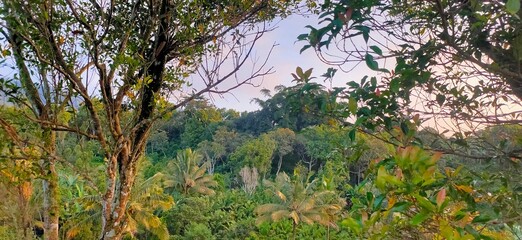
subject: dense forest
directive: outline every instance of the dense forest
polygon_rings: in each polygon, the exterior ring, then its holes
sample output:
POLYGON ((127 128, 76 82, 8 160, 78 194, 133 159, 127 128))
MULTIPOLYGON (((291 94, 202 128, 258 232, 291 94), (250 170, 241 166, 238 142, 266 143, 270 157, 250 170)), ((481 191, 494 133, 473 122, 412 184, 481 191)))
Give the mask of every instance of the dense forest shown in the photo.
POLYGON ((520 0, 478 1, 420 1, 398 0, 326 1, 230 0, 226 1, 172 0, 27 0, 1 0, 0 28, 0 239, 421 239, 522 239, 522 72, 522 13, 520 0), (259 90, 264 97, 252 99, 258 110, 242 112, 215 106, 210 97, 236 91, 274 73, 270 67, 271 48, 261 58, 252 52, 266 33, 274 30, 267 24, 297 14, 315 16, 317 24, 302 27, 303 34, 294 37, 303 52, 313 52, 328 69, 324 74, 297 66, 289 77, 293 85, 259 90), (344 78, 355 71, 365 71, 361 79, 344 78))

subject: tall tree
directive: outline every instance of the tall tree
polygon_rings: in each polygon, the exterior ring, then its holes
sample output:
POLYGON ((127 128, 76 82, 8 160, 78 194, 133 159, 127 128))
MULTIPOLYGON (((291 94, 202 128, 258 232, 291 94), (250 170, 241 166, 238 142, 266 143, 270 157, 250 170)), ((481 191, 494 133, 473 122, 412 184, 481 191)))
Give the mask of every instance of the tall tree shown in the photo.
MULTIPOLYGON (((272 157, 276 148, 276 142, 272 139, 266 134, 264 134, 259 137, 255 139, 249 140, 239 147, 234 152, 230 157, 231 162, 235 162, 236 166, 244 167, 257 168, 260 174, 265 178, 270 169, 272 157)), ((236 167, 238 173, 239 171, 239 167, 236 167)))
MULTIPOLYGON (((169 239, 169 233, 165 222, 163 222, 157 214, 158 211, 164 211, 168 210, 174 206, 174 198, 168 194, 164 193, 164 183, 167 179, 165 174, 158 172, 154 176, 144 179, 143 176, 138 176, 136 186, 132 189, 130 201, 125 210, 129 223, 124 230, 123 235, 135 236, 144 230, 153 234, 159 239, 169 239)), ((102 202, 99 195, 79 195, 75 202, 79 204, 80 208, 65 225, 65 239, 84 238, 92 238, 92 235, 81 235, 87 232, 85 228, 100 228, 101 222, 99 217, 102 213, 102 202)))
MULTIPOLYGON (((217 89, 219 85, 236 74, 246 62, 254 44, 267 30, 264 25, 255 23, 288 13, 287 6, 292 3, 267 0, 257 1, 233 1, 217 4, 204 1, 135 0, 130 2, 119 0, 109 1, 27 1, 3 0, 1 16, 3 34, 9 39, 21 78, 24 92, 31 98, 40 94, 32 83, 38 83, 60 93, 63 87, 73 100, 69 107, 75 107, 79 102, 88 109, 91 132, 86 132, 52 121, 58 113, 45 111, 46 106, 55 102, 32 99, 37 120, 46 136, 44 142, 49 145, 45 164, 51 174, 54 170, 53 153, 54 130, 69 131, 100 142, 106 165, 106 189, 102 199, 103 212, 100 239, 120 239, 128 223, 125 211, 135 179, 137 161, 143 154, 149 132, 155 120, 166 113, 184 106, 189 102, 207 92, 223 93, 230 89, 217 89), (180 90, 189 74, 199 68, 203 86, 188 93, 180 90), (216 71, 227 59, 235 63, 230 73, 216 71), (173 105, 166 104, 167 94, 172 94, 179 100, 173 105), (39 78, 33 78, 32 70, 50 70, 39 78), (130 111, 133 118, 127 119, 122 116, 130 111), (62 84, 59 88, 52 85, 53 80, 62 84), (98 101, 104 106, 99 110, 95 106, 98 101), (35 68, 28 66, 36 60, 35 68), (207 64, 200 65, 201 60, 207 64)), ((55 206, 56 187, 51 180, 48 184, 49 201, 48 208, 49 219, 47 233, 56 236, 58 226, 58 212, 55 206)), ((260 68, 252 69, 250 77, 240 78, 232 89, 270 72, 262 68, 265 64, 260 68)), ((67 97, 57 96, 61 102, 68 103, 67 97)))
POLYGON ((28 55, 27 58, 37 61, 36 65, 31 61, 26 61, 23 52, 22 36, 18 33, 11 31, 0 31, 11 45, 14 62, 18 68, 18 73, 12 80, 4 80, 6 85, 2 87, 10 101, 17 105, 18 109, 11 108, 7 110, 18 112, 16 118, 25 117, 25 123, 19 125, 11 119, 7 119, 8 113, 0 117, 0 125, 13 149, 20 149, 21 157, 28 159, 32 155, 25 150, 37 148, 39 163, 41 170, 36 175, 42 178, 45 239, 58 239, 59 213, 60 209, 57 168, 56 137, 56 131, 64 122, 63 116, 72 94, 63 82, 62 78, 46 66, 38 65, 38 61, 28 55), (20 83, 24 91, 13 85, 16 81, 20 83), (32 122, 37 124, 38 128, 34 129, 28 125, 32 122), (41 81, 46 84, 38 86, 35 82, 41 81), (33 74, 32 68, 36 68, 38 72, 33 74), (30 144, 33 148, 26 148, 30 144))
POLYGON ((342 160, 342 164, 347 164, 349 156, 352 154, 352 143, 347 133, 346 129, 342 129, 337 126, 320 125, 318 126, 310 127, 301 132, 297 137, 298 144, 302 144, 308 158, 301 159, 308 165, 309 172, 318 161, 335 160, 342 160))
POLYGON ((276 147, 275 154, 273 155, 277 155, 279 159, 278 161, 276 175, 279 174, 282 165, 283 157, 293 151, 294 142, 296 141, 296 137, 294 132, 292 130, 285 128, 280 128, 275 130, 268 133, 268 136, 273 139, 276 143, 276 147))
POLYGON ((254 99, 263 109, 256 113, 256 117, 270 119, 272 128, 274 126, 291 129, 295 131, 300 131, 306 127, 324 123, 331 119, 326 115, 318 113, 322 110, 327 110, 332 111, 336 106, 335 98, 330 98, 328 93, 322 85, 313 81, 312 72, 313 68, 305 71, 298 67, 295 74, 292 74, 293 80, 296 84, 295 86, 287 87, 280 85, 275 87, 276 94, 272 95, 268 89, 263 89, 261 93, 270 98, 266 100, 254 99))

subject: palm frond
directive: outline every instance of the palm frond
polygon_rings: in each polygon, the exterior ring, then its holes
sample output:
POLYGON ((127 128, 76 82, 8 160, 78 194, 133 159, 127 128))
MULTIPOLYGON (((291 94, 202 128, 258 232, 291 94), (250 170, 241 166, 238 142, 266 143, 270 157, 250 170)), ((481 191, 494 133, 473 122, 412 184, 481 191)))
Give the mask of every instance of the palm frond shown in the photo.
POLYGON ((265 204, 257 207, 254 211, 256 213, 262 215, 260 214, 264 214, 280 210, 285 209, 285 206, 278 204, 265 204))
POLYGON ((296 225, 297 224, 299 223, 301 219, 299 215, 296 211, 292 211, 292 213, 291 211, 289 215, 293 220, 296 225))
MULTIPOLYGON (((285 209, 281 209, 283 210, 278 210, 273 212, 270 214, 271 220, 276 222, 282 219, 291 218, 289 217, 294 218, 294 222, 295 220, 294 215, 291 214, 295 214, 295 212, 291 212, 285 209)), ((299 218, 296 214, 295 217, 297 217, 297 221, 299 221, 299 218)))

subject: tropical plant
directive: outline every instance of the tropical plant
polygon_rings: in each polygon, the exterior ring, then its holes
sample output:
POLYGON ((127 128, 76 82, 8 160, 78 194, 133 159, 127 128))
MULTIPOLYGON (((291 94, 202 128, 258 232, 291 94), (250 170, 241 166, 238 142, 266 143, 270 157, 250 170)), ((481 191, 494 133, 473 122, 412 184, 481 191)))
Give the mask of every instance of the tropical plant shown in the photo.
MULTIPOLYGON (((269 171, 270 170, 272 157, 276 148, 276 142, 267 135, 269 134, 263 134, 257 138, 248 141, 239 147, 234 152, 230 157, 231 162, 233 162, 238 166, 247 166, 252 168, 255 167, 259 172, 259 173, 264 179, 269 171)), ((240 169, 236 168, 236 172, 240 169)))
MULTIPOLYGON (((164 193, 163 186, 165 179, 165 175, 161 173, 156 173, 153 177, 141 180, 139 177, 137 183, 131 194, 131 200, 126 207, 125 212, 128 222, 124 229, 124 235, 127 234, 131 236, 135 236, 144 230, 151 233, 160 239, 169 239, 169 234, 166 224, 154 212, 158 210, 166 211, 174 206, 174 198, 164 193)), ((97 195, 89 195, 85 196, 80 196, 76 201, 80 204, 81 209, 77 214, 72 216, 65 224, 65 239, 82 238, 95 238, 95 236, 86 236, 83 232, 98 232, 101 225, 100 218, 102 211, 101 198, 97 195)))
POLYGON ((169 176, 166 184, 173 187, 183 194, 187 195, 196 193, 206 195, 212 195, 216 192, 210 188, 217 186, 217 182, 213 178, 213 176, 206 173, 210 163, 208 161, 201 164, 203 158, 200 154, 189 149, 185 149, 178 152, 176 159, 167 164, 169 176))
POLYGON ((284 156, 292 152, 293 150, 294 143, 296 140, 296 136, 294 132, 290 129, 286 128, 279 128, 277 129, 272 131, 268 133, 268 136, 273 139, 276 143, 276 147, 274 157, 277 155, 279 159, 278 160, 276 175, 280 172, 284 156))
POLYGON ((392 157, 379 161, 375 161, 372 167, 371 176, 362 183, 354 188, 352 192, 350 216, 343 221, 358 238, 375 239, 467 239, 471 238, 482 239, 508 239, 508 233, 498 230, 494 223, 495 216, 489 210, 492 206, 487 197, 478 192, 469 184, 460 177, 462 166, 456 169, 446 168, 442 173, 436 164, 441 157, 440 153, 431 154, 418 147, 399 148, 392 157))
MULTIPOLYGON (((333 112, 342 121, 356 117, 355 126, 362 126, 370 131, 380 131, 400 126, 406 130, 405 118, 417 118, 449 133, 462 145, 466 137, 477 134, 485 125, 500 124, 521 124, 522 77, 519 73, 522 44, 521 2, 517 0, 491 1, 408 1, 373 0, 369 1, 325 1, 319 18, 323 24, 317 28, 310 26, 308 32, 297 37, 307 43, 302 50, 310 48, 315 49, 321 60, 347 71, 355 69, 353 62, 366 63, 367 68, 375 71, 360 79, 351 79, 338 95, 349 105, 343 111, 333 112), (328 47, 337 48, 333 58, 328 47)), ((508 151, 497 145, 495 150, 485 156, 500 154, 522 159, 520 151, 508 151)), ((444 146, 443 152, 464 155, 457 150, 444 146)))
POLYGON ((225 154, 226 152, 225 146, 222 145, 214 141, 211 142, 207 140, 204 140, 198 144, 198 151, 203 153, 205 158, 209 163, 208 170, 209 174, 213 174, 217 163, 225 154))
POLYGON ((246 166, 242 168, 241 169, 239 173, 239 174, 241 178, 242 186, 243 191, 249 195, 251 195, 254 193, 259 182, 259 177, 257 169, 255 167, 251 168, 246 166))
POLYGON ((334 216, 339 213, 343 206, 341 199, 337 197, 335 192, 326 190, 317 189, 316 180, 310 182, 310 176, 305 174, 299 173, 294 174, 292 179, 284 172, 277 175, 274 183, 267 180, 264 182, 268 189, 275 197, 275 202, 258 206, 255 211, 258 215, 256 223, 260 224, 266 221, 273 221, 275 222, 286 219, 291 219, 293 224, 292 235, 294 240, 296 236, 296 229, 299 224, 303 222, 307 224, 312 224, 317 223, 329 227, 337 227, 334 216))
POLYGON ((300 131, 306 127, 328 122, 331 119, 329 115, 317 114, 321 110, 333 110, 337 104, 335 101, 330 101, 336 98, 329 99, 329 94, 321 84, 311 81, 315 77, 312 77, 312 68, 305 71, 301 68, 297 66, 296 73, 291 75, 295 78, 292 81, 296 82, 295 86, 287 87, 280 85, 273 89, 277 92, 272 96, 269 89, 263 89, 261 93, 271 98, 264 100, 255 98, 254 101, 263 109, 255 113, 256 117, 265 120, 265 124, 269 123, 270 128, 276 126, 283 128, 288 128, 294 131, 300 131))

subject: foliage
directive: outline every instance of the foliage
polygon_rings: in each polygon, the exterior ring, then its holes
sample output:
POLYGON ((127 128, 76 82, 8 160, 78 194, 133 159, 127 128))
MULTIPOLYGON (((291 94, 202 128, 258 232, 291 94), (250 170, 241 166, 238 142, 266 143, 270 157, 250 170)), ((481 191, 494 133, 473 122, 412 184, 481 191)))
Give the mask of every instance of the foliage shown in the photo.
POLYGON ((269 90, 265 89, 262 91, 270 98, 266 100, 254 99, 262 108, 257 114, 259 118, 269 122, 270 126, 277 126, 283 128, 288 128, 294 131, 300 131, 306 127, 328 122, 331 120, 330 116, 317 113, 324 111, 334 111, 338 105, 330 94, 335 95, 335 93, 330 93, 326 91, 322 85, 312 81, 313 77, 311 77, 312 69, 304 71, 298 66, 296 74, 293 74, 295 85, 290 87, 280 86, 275 87, 277 93, 272 96, 269 90))
POLYGON ((272 139, 266 134, 264 134, 259 137, 246 142, 235 150, 230 157, 231 162, 235 163, 237 167, 238 166, 247 166, 251 168, 255 167, 264 178, 269 171, 270 170, 272 157, 276 148, 276 142, 272 139))
POLYGON ((187 235, 187 231, 190 231, 189 226, 195 223, 203 225, 196 228, 210 229, 213 237, 220 239, 246 239, 252 231, 256 230, 254 226, 255 217, 253 211, 256 205, 256 201, 260 201, 261 199, 254 200, 241 191, 235 190, 229 190, 217 193, 213 197, 208 196, 190 197, 180 200, 176 206, 164 215, 165 222, 170 222, 169 226, 169 230, 176 239, 182 239, 187 235))
POLYGON ((296 138, 295 134, 292 130, 285 128, 279 128, 275 130, 268 133, 269 137, 273 139, 276 143, 276 148, 274 154, 274 158, 276 155, 279 157, 276 174, 277 175, 281 169, 282 164, 283 160, 283 157, 290 153, 294 150, 293 147, 296 140, 296 138))
POLYGON ((352 153, 352 140, 347 136, 348 132, 344 129, 337 126, 323 125, 319 125, 304 129, 303 131, 298 134, 297 139, 298 143, 303 145, 307 159, 300 159, 308 164, 309 172, 316 163, 323 163, 327 161, 341 160, 340 165, 347 168, 348 161, 346 161, 352 153))
POLYGON ((332 191, 320 190, 316 188, 316 181, 309 182, 309 178, 304 174, 296 174, 292 180, 284 173, 280 173, 276 178, 275 182, 265 181, 265 183, 275 198, 275 203, 271 203, 258 206, 255 211, 259 215, 256 221, 257 225, 267 220, 276 222, 281 220, 288 219, 292 220, 293 226, 293 237, 295 240, 296 234, 296 227, 301 223, 311 224, 318 223, 322 225, 336 227, 334 217, 342 208, 341 200, 332 191))
MULTIPOLYGON (((289 14, 289 8, 295 1, 232 1, 213 3, 206 1, 138 1, 134 4, 118 0, 109 6, 95 1, 3 1, 1 10, 3 40, 0 63, 15 70, 14 74, 0 76, 0 95, 11 102, 0 109, 0 204, 0 238, 39 237, 46 214, 55 217, 63 239, 126 238, 149 239, 288 239, 290 234, 299 239, 506 239, 520 236, 522 187, 520 176, 521 133, 519 112, 506 112, 520 95, 520 6, 517 0, 481 2, 473 1, 325 1, 321 6, 321 27, 306 26, 311 32, 298 36, 325 61, 341 69, 353 61, 363 62, 373 72, 359 81, 350 81, 345 88, 323 86, 314 80, 311 69, 297 68, 293 76, 294 86, 277 86, 273 93, 263 89, 266 99, 255 99, 262 109, 239 114, 233 110, 218 109, 200 96, 207 92, 226 93, 219 85, 230 76, 237 76, 244 61, 237 52, 249 52, 247 44, 256 42, 267 29, 258 28, 258 22, 289 14), (416 132, 421 123, 448 117, 456 123, 456 130, 439 132, 437 126, 416 132), (229 76, 208 66, 223 66, 227 49, 235 65, 229 76), (331 46, 343 46, 339 63, 327 58, 331 46), (56 183, 60 191, 53 196, 45 195, 47 183, 56 183), (137 166, 144 153, 153 159, 153 165, 137 166), (306 162, 308 169, 296 165, 292 178, 285 174, 298 162, 306 162), (487 126, 459 125, 462 120, 487 126), (394 66, 393 70, 382 63, 389 58, 394 66), (203 86, 192 81, 201 75, 203 86), (55 208, 43 204, 53 199, 55 208), (265 184, 258 184, 260 174, 265 184)), ((253 70, 252 78, 236 79, 241 86, 266 72, 253 70)), ((322 76, 332 82, 337 69, 331 68, 322 76)))
POLYGON ((208 162, 201 164, 202 156, 196 152, 195 152, 190 149, 184 149, 186 150, 179 151, 175 160, 170 161, 167 167, 169 170, 168 180, 166 184, 173 187, 181 193, 185 195, 194 194, 212 195, 216 192, 209 187, 217 186, 217 182, 213 180, 213 176, 205 174, 210 163, 208 162))
POLYGON ((184 235, 183 239, 190 240, 207 240, 207 239, 211 240, 216 239, 212 234, 210 229, 205 225, 204 224, 192 222, 187 228, 184 235))
POLYGON ((360 237, 374 239, 385 239, 406 238, 421 239, 425 238, 440 239, 466 239, 470 238, 503 239, 508 237, 505 232, 499 231, 489 220, 488 212, 483 210, 488 204, 479 193, 463 180, 460 175, 461 167, 456 169, 446 168, 442 173, 437 166, 437 161, 441 158, 441 153, 430 154, 417 147, 407 147, 398 150, 392 157, 378 162, 372 167, 372 177, 353 189, 352 207, 350 216, 342 222, 360 237))
MULTIPOLYGON (((174 206, 174 201, 172 197, 164 193, 164 188, 163 183, 165 176, 161 173, 157 173, 153 176, 146 179, 139 179, 131 195, 131 201, 127 207, 125 212, 128 216, 129 222, 125 229, 125 233, 131 236, 135 236, 146 231, 151 233, 160 239, 169 239, 169 234, 166 224, 154 213, 159 210, 166 211, 174 206)), ((81 238, 90 238, 95 237, 101 224, 99 221, 102 208, 100 200, 97 195, 84 195, 79 192, 74 204, 77 204, 78 210, 71 218, 64 227, 66 234, 66 239, 81 238), (93 236, 88 234, 96 234, 93 236)))
POLYGON ((520 123, 519 100, 522 96, 520 75, 517 73, 521 26, 519 2, 515 0, 490 2, 470 1, 433 1, 429 2, 376 0, 372 1, 326 1, 321 6, 320 20, 322 24, 319 28, 308 26, 309 32, 300 35, 298 39, 307 42, 302 51, 309 48, 314 49, 321 60, 333 66, 349 71, 355 68, 351 63, 362 62, 376 74, 365 77, 359 81, 350 78, 347 87, 340 90, 339 97, 348 104, 342 111, 330 113, 342 119, 354 115, 357 119, 354 126, 363 126, 372 131, 382 128, 391 129, 397 126, 403 126, 403 119, 418 113, 423 121, 429 121, 446 130, 461 140, 478 130, 482 124, 520 123), (381 66, 382 62, 391 63, 393 67, 381 66), (329 51, 328 47, 335 47, 341 52, 329 51), (462 123, 466 123, 467 127, 462 129, 462 123))

